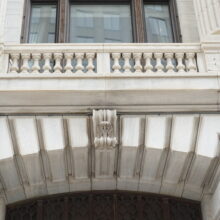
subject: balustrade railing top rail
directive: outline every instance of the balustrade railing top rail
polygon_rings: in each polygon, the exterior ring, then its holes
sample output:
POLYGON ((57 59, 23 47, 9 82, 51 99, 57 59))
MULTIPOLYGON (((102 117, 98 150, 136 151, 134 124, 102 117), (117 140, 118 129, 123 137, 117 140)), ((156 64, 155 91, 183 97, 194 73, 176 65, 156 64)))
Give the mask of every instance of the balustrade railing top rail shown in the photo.
POLYGON ((68 75, 101 74, 135 74, 172 73, 199 72, 198 63, 198 55, 201 54, 201 48, 200 44, 19 44, 17 45, 4 45, 4 49, 3 54, 4 58, 4 62, 7 62, 7 67, 5 73, 10 74, 64 74, 68 75))

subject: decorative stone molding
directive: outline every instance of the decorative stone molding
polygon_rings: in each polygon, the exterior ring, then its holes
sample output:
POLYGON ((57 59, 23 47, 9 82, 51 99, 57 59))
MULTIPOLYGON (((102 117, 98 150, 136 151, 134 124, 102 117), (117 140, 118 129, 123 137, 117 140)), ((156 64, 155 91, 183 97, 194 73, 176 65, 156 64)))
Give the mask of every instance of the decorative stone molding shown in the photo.
POLYGON ((115 147, 117 143, 116 132, 116 120, 117 122, 116 110, 93 110, 93 120, 94 140, 94 144, 96 148, 102 148, 106 149, 107 148, 111 148, 115 147))

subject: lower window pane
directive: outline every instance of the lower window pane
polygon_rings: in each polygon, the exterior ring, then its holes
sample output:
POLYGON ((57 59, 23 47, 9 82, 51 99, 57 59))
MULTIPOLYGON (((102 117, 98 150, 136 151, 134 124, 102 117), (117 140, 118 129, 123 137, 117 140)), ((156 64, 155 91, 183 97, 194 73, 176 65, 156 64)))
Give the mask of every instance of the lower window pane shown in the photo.
POLYGON ((144 8, 145 10, 146 27, 147 33, 147 40, 148 42, 165 43, 173 42, 173 37, 171 23, 169 9, 168 5, 150 4, 145 4, 144 8))
POLYGON ((33 6, 32 4, 31 16, 30 25, 29 38, 28 42, 31 43, 54 43, 55 41, 56 21, 56 5, 46 5, 34 4, 33 6))
POLYGON ((129 5, 71 5, 70 28, 70 42, 79 43, 103 43, 108 42, 113 43, 128 42, 132 42, 132 30, 130 9, 129 5))

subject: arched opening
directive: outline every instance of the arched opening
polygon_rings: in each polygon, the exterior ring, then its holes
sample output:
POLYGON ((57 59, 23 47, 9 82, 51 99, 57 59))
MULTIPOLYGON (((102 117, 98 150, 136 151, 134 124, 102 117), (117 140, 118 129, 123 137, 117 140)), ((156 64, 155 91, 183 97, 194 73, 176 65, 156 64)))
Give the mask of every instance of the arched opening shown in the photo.
POLYGON ((129 191, 96 191, 82 192, 54 195, 25 201, 13 204, 7 206, 6 220, 202 220, 200 202, 189 200, 165 196, 152 194, 128 192, 129 191))

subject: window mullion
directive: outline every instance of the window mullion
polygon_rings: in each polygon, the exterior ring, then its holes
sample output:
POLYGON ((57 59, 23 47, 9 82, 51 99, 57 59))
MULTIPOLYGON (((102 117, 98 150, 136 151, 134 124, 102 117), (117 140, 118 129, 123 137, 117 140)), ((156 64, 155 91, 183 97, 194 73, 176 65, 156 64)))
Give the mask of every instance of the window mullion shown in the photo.
POLYGON ((57 32, 58 40, 57 38, 58 43, 65 43, 67 38, 68 19, 68 8, 69 0, 59 0, 58 3, 59 10, 58 11, 58 28, 57 32))
POLYGON ((134 33, 135 41, 139 43, 144 43, 145 41, 145 27, 144 23, 143 8, 143 0, 133 0, 132 2, 132 6, 134 21, 133 19, 134 27, 134 33))

